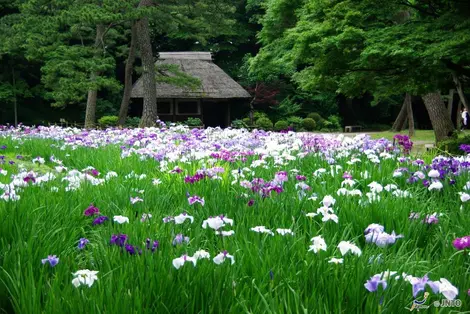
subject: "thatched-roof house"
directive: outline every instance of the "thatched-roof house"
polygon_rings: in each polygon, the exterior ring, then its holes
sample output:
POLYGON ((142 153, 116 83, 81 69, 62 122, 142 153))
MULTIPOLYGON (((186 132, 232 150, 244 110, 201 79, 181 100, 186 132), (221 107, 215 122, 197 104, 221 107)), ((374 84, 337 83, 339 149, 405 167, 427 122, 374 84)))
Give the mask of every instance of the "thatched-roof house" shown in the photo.
MULTIPOLYGON (((231 117, 236 106, 239 106, 247 103, 247 99, 251 97, 249 93, 230 77, 220 68, 212 62, 212 56, 210 52, 160 52, 160 57, 156 64, 172 64, 177 65, 182 72, 199 79, 200 83, 199 87, 195 89, 179 87, 165 83, 157 83, 156 87, 157 95, 157 107, 159 118, 164 121, 183 121, 190 117, 199 117, 203 122, 205 126, 218 126, 225 127, 230 125, 231 117)), ((140 79, 134 84, 131 96, 133 103, 137 103, 142 102, 143 96, 143 81, 140 79)))

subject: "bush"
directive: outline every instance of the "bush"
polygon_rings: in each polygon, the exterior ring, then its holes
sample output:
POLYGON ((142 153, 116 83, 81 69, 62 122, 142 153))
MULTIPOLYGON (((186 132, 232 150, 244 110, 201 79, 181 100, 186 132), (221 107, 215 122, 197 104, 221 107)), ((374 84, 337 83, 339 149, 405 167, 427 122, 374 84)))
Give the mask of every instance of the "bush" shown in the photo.
POLYGON ((231 126, 232 124, 232 127, 237 129, 248 128, 248 125, 242 120, 237 119, 237 120, 232 121, 231 126))
POLYGON ((102 116, 98 121, 98 122, 101 127, 108 127, 117 126, 119 119, 119 117, 117 116, 102 116))
POLYGON ((314 120, 316 124, 316 127, 317 129, 321 129, 324 125, 325 119, 319 114, 315 112, 314 112, 307 115, 307 118, 310 118, 314 120))
POLYGON ((271 120, 268 118, 259 118, 256 122, 256 126, 257 126, 262 129, 267 130, 271 130, 273 128, 273 124, 271 120))
POLYGON ((277 131, 287 130, 289 126, 289 123, 287 121, 281 120, 279 121, 277 121, 274 126, 274 130, 277 131))
POLYGON ((288 121, 289 125, 293 127, 295 131, 296 131, 302 127, 303 119, 297 116, 287 117, 287 123, 288 121))
POLYGON ((198 126, 202 126, 203 124, 201 119, 199 118, 188 117, 188 118, 184 123, 185 125, 190 126, 194 126, 194 127, 198 126))
POLYGON ((441 150, 447 151, 449 153, 453 155, 465 155, 464 151, 460 149, 460 145, 465 144, 469 144, 470 142, 470 136, 468 135, 463 137, 455 138, 448 139, 439 143, 438 143, 437 147, 441 150))
POLYGON ((302 126, 308 131, 313 131, 315 129, 316 125, 316 123, 314 119, 312 118, 304 118, 302 122, 302 126))
POLYGON ((340 131, 342 130, 341 125, 340 119, 339 117, 335 115, 330 115, 326 121, 325 119, 324 126, 324 127, 330 130, 337 131, 339 130, 340 131))
MULTIPOLYGON (((255 111, 253 113, 253 121, 257 121, 262 118, 267 118, 269 119, 268 115, 265 112, 255 111)), ((249 120, 249 117, 248 118, 249 120)))
POLYGON ((244 123, 248 126, 251 126, 251 121, 249 117, 245 118, 243 118, 242 121, 244 123))
POLYGON ((126 119, 125 126, 128 127, 138 127, 141 119, 138 117, 129 117, 126 119))

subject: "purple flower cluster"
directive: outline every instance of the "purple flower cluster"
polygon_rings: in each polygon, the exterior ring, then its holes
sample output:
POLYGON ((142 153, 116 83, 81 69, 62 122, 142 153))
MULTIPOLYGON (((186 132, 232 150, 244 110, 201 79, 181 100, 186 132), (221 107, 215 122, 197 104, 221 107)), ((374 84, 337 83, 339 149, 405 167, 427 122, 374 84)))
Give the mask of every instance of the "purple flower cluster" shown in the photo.
POLYGON ((159 241, 156 240, 152 242, 151 239, 149 238, 147 238, 146 241, 146 246, 147 250, 151 250, 153 252, 157 249, 159 248, 159 241), (150 244, 152 243, 152 245, 150 244))
POLYGON ((282 193, 283 192, 283 188, 279 183, 275 181, 271 182, 266 182, 261 178, 256 178, 251 181, 252 186, 251 190, 256 193, 258 193, 264 198, 268 197, 270 196, 272 191, 274 191, 278 194, 282 193))
POLYGON ((110 241, 110 245, 116 245, 122 247, 124 246, 126 241, 127 241, 128 237, 126 234, 121 234, 117 235, 113 234, 111 237, 110 241))
POLYGON ((92 204, 90 204, 90 206, 84 211, 84 215, 88 217, 88 216, 92 216, 96 214, 99 214, 99 209, 92 204))
POLYGON ((454 240, 452 243, 454 247, 458 250, 463 250, 470 247, 470 236, 464 236, 466 237, 458 238, 454 239, 454 240))
POLYGON ((413 146, 413 143, 408 136, 404 135, 396 134, 393 139, 396 140, 397 140, 399 146, 400 145, 401 146, 405 155, 408 155, 410 152, 413 146))
POLYGON ((464 151, 466 154, 470 154, 470 144, 462 144, 459 146, 460 150, 464 151))
POLYGON ((182 242, 189 243, 190 238, 181 234, 177 234, 172 242, 173 246, 180 244, 184 243, 182 242))
POLYGON ((98 217, 94 220, 92 224, 95 225, 100 225, 104 223, 106 221, 110 219, 106 216, 100 216, 98 217))

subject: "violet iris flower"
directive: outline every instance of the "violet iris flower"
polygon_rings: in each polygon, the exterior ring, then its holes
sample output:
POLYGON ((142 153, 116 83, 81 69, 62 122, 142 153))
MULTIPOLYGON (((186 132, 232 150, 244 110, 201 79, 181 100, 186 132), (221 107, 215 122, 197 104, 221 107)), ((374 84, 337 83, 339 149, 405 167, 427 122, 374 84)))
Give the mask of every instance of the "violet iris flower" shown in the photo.
POLYGON ((97 217, 93 222, 93 225, 100 225, 104 223, 105 221, 109 220, 107 216, 101 216, 97 217))
POLYGON ((45 265, 43 264, 49 263, 51 267, 52 267, 56 266, 59 262, 59 257, 58 259, 56 255, 50 255, 46 258, 41 260, 42 264, 45 265))
POLYGON ((99 214, 99 209, 92 204, 90 204, 90 206, 84 211, 84 215, 87 216, 92 216, 96 214, 99 214))
POLYGON ((89 242, 89 240, 85 238, 80 238, 78 245, 78 250, 79 248, 81 250, 85 248, 86 244, 90 243, 89 242))
POLYGON ((382 279, 382 275, 381 274, 377 274, 377 275, 372 276, 364 285, 366 289, 370 292, 376 292, 380 284, 381 284, 384 291, 387 287, 387 283, 386 281, 382 279))
POLYGON ((413 293, 413 297, 417 297, 418 293, 425 290, 425 286, 427 285, 432 289, 435 294, 439 293, 439 284, 438 282, 436 283, 430 280, 429 279, 427 275, 426 275, 421 278, 414 277, 409 281, 412 285, 413 293))

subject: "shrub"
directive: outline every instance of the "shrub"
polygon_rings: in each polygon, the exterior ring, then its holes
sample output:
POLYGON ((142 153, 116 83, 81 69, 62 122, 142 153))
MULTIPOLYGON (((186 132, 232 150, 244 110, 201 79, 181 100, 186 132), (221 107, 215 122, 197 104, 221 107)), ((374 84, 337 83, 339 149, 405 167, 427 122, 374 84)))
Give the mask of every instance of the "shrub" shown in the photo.
POLYGON ((341 124, 340 119, 339 117, 335 115, 330 115, 326 121, 325 119, 324 126, 324 127, 334 131, 338 130, 341 131, 341 124))
MULTIPOLYGON (((257 121, 262 118, 267 118, 269 119, 267 114, 265 112, 255 111, 253 113, 253 121, 257 121)), ((249 120, 249 117, 248 118, 249 120)))
POLYGON ((184 123, 185 125, 190 126, 202 126, 203 124, 201 119, 199 118, 188 117, 188 118, 184 123))
POLYGON ((273 128, 273 124, 271 120, 268 118, 259 118, 256 122, 256 126, 257 126, 262 129, 267 130, 271 130, 273 128))
POLYGON ((237 120, 232 121, 231 125, 233 126, 231 127, 238 129, 246 128, 249 126, 242 120, 237 119, 237 120))
POLYGON ((129 117, 126 119, 125 126, 128 127, 138 127, 141 119, 138 117, 129 117))
POLYGON ((98 120, 98 124, 102 127, 108 127, 115 126, 118 124, 119 118, 118 116, 103 116, 98 120))
POLYGON ((308 131, 313 131, 315 129, 316 125, 316 123, 314 119, 312 118, 304 118, 302 122, 302 126, 308 131))
POLYGON ((466 136, 457 138, 453 138, 442 141, 438 143, 437 147, 441 150, 447 151, 449 153, 453 155, 464 155, 465 153, 460 147, 461 145, 470 143, 470 136, 468 135, 466 136))
POLYGON ((287 130, 289 126, 289 123, 287 121, 281 120, 279 121, 277 121, 274 126, 274 130, 277 131, 287 130))
POLYGON ((296 131, 301 128, 303 121, 303 119, 297 116, 287 117, 287 123, 288 121, 289 125, 293 127, 295 131, 296 131))
POLYGON ((319 114, 315 112, 314 112, 307 115, 307 118, 310 118, 314 120, 316 124, 316 127, 317 129, 321 129, 324 125, 325 119, 319 114))
POLYGON ((249 117, 245 118, 243 118, 242 121, 244 123, 248 126, 251 126, 251 121, 249 117))
POLYGON ((314 112, 307 114, 307 118, 310 118, 316 121, 316 122, 320 120, 324 120, 324 118, 319 114, 315 112, 314 112))

